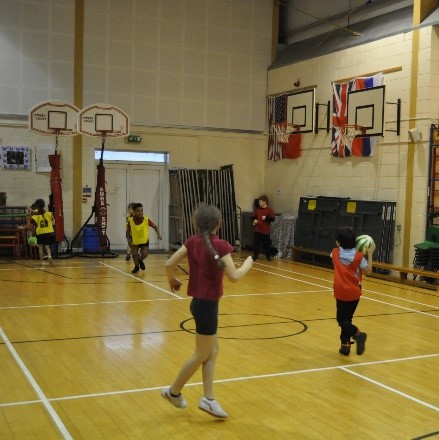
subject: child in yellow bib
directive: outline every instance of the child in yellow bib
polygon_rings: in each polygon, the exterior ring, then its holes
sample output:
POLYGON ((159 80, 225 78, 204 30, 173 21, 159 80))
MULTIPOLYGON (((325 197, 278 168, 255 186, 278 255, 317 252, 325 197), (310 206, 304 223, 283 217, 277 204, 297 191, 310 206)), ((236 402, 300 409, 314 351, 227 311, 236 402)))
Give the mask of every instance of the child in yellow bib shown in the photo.
POLYGON ((19 228, 22 229, 26 229, 35 230, 37 241, 39 255, 41 263, 43 264, 44 252, 45 250, 50 265, 53 266, 53 262, 51 254, 51 245, 55 244, 54 225, 54 220, 52 212, 45 211, 45 203, 43 199, 37 199, 32 206, 31 217, 28 221, 27 225, 19 228))
POLYGON ((144 216, 143 211, 143 206, 140 202, 133 204, 133 216, 127 218, 127 225, 126 232, 127 240, 131 250, 131 254, 135 265, 132 271, 133 274, 138 273, 140 269, 145 270, 145 266, 144 261, 148 255, 149 247, 149 227, 152 227, 156 232, 159 240, 161 240, 162 236, 158 226, 153 223, 149 218, 144 216), (140 249, 140 255, 138 254, 140 249))

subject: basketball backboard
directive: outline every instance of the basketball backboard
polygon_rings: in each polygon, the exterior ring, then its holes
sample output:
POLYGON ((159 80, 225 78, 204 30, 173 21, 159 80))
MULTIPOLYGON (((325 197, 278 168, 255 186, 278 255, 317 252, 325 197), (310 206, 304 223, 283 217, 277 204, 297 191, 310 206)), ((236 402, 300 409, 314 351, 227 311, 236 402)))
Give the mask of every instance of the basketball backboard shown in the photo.
POLYGON ((123 137, 129 135, 129 117, 124 111, 114 106, 107 104, 93 104, 81 110, 78 115, 78 132, 85 135, 95 137, 123 137))
POLYGON ((315 90, 313 89, 290 94, 287 95, 287 117, 286 122, 290 123, 297 127, 300 127, 298 133, 313 132, 314 126, 315 90))
POLYGON ((379 86, 375 87, 348 92, 347 115, 347 124, 363 127, 365 130, 363 136, 383 136, 385 95, 385 86, 379 86))
POLYGON ((62 101, 45 101, 33 107, 29 113, 29 129, 32 131, 47 135, 59 135, 68 136, 77 134, 77 116, 80 110, 73 105, 62 101))

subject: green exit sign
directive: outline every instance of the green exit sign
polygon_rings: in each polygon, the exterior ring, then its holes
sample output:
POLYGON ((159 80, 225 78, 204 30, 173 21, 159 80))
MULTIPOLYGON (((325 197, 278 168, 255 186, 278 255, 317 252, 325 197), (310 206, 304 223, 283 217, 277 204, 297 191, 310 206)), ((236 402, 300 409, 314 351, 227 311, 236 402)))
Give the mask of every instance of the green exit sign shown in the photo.
POLYGON ((126 142, 131 143, 140 143, 141 141, 141 136, 137 135, 128 135, 126 138, 126 142))

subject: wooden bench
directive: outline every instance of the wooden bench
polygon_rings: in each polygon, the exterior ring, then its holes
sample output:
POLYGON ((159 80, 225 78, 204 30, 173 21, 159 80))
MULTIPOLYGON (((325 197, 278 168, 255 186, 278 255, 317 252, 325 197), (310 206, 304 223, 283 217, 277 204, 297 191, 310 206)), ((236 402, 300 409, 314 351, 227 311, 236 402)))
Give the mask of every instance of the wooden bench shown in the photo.
POLYGON ((20 231, 16 229, 6 228, 0 228, 0 248, 11 248, 13 252, 13 258, 21 258, 20 241, 20 231))
POLYGON ((300 255, 305 254, 312 255, 310 256, 327 257, 328 259, 328 263, 331 263, 329 258, 330 256, 330 252, 315 249, 305 248, 297 246, 287 246, 287 250, 288 249, 292 251, 292 261, 296 261, 300 260, 300 255))
MULTIPOLYGON (((377 269, 382 269, 389 272, 388 274, 374 271, 368 276, 411 285, 426 288, 437 291, 439 290, 439 285, 430 283, 432 280, 439 279, 439 272, 434 272, 421 269, 393 265, 388 263, 380 262, 373 260, 373 267, 377 269), (408 274, 414 275, 414 279, 408 278, 408 274), (395 272, 399 275, 395 276, 390 273, 395 272), (425 280, 415 279, 419 277, 425 280)), ((292 259, 297 262, 299 254, 307 254, 328 257, 330 256, 330 252, 294 246, 287 247, 292 250, 292 259)))
MULTIPOLYGON (((435 272, 429 271, 423 269, 398 266, 392 265, 392 264, 374 261, 372 267, 387 270, 391 272, 395 272, 399 274, 398 281, 404 284, 414 285, 429 288, 433 290, 438 290, 439 285, 434 284, 430 284, 425 280, 431 281, 435 279, 439 279, 439 272, 435 272), (414 279, 408 279, 408 274, 414 275, 414 279), (417 277, 424 278, 424 281, 416 280, 417 277)), ((379 278, 395 280, 396 277, 389 274, 382 274, 378 272, 374 272, 370 275, 379 278)))

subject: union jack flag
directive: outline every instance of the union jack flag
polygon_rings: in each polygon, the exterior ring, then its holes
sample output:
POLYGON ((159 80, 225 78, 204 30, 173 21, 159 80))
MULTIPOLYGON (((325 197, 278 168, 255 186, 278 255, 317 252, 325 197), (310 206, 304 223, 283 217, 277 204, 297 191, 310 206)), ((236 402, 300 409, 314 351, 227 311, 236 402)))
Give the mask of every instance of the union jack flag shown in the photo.
POLYGON ((343 157, 354 156, 367 157, 372 156, 377 141, 377 137, 364 137, 354 138, 351 145, 346 145, 343 141, 340 130, 336 126, 347 124, 347 103, 348 93, 352 91, 365 89, 382 85, 383 83, 383 74, 380 73, 370 77, 359 77, 345 83, 333 83, 333 120, 332 137, 331 152, 333 157, 343 157))
POLYGON ((282 142, 278 138, 274 129, 274 124, 276 123, 285 122, 286 116, 286 110, 287 94, 277 96, 273 97, 268 97, 267 109, 268 111, 268 130, 269 134, 268 139, 268 160, 276 161, 282 159, 282 142))

